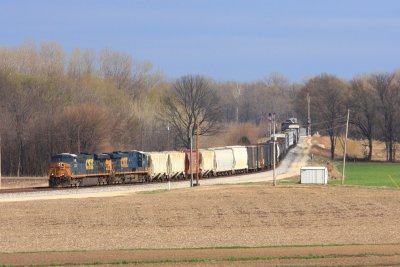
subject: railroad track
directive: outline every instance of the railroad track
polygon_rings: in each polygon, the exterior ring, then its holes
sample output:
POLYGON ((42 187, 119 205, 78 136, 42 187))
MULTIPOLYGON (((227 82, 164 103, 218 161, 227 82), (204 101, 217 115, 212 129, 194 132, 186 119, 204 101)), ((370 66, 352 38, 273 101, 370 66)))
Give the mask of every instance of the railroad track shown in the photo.
MULTIPOLYGON (((32 187, 20 188, 0 189, 0 194, 21 193, 26 193, 50 191, 58 191, 69 190, 73 189, 78 190, 90 188, 105 188, 119 186, 131 186, 135 185, 158 184, 165 184, 169 182, 168 180, 155 180, 147 182, 139 182, 121 183, 101 185, 102 186, 96 185, 80 187, 72 187, 74 186, 66 187, 32 187)), ((223 178, 228 178, 237 176, 242 175, 246 175, 255 173, 259 173, 271 171, 273 169, 265 169, 255 172, 241 173, 237 173, 229 175, 213 176, 200 178, 199 180, 201 184, 201 180, 209 180, 223 178)), ((186 178, 184 179, 175 179, 169 180, 172 182, 186 181, 189 182, 191 178, 186 178)), ((193 181, 196 184, 196 179, 194 174, 193 181)), ((277 163, 277 168, 279 165, 277 163)))
MULTIPOLYGON (((117 186, 132 186, 136 185, 157 184, 164 184, 168 183, 168 180, 155 180, 147 182, 141 182, 121 183, 106 185, 96 186, 98 185, 79 187, 62 187, 58 188, 44 187, 34 187, 20 188, 4 189, 0 189, 0 195, 4 194, 21 193, 43 192, 50 191, 76 190, 79 190, 93 188, 101 188, 105 189, 110 188, 117 186)), ((210 180, 222 178, 228 178, 237 176, 244 175, 244 173, 235 173, 237 174, 222 176, 215 176, 203 178, 200 179, 200 185, 202 180, 210 180)), ((255 172, 251 172, 245 173, 248 175, 259 173, 267 172, 273 169, 264 169, 255 172)), ((187 181, 188 182, 190 181, 190 177, 185 179, 172 179, 171 182, 187 181)), ((281 164, 287 157, 278 162, 276 166, 278 168, 281 164)), ((195 183, 195 174, 193 180, 195 183)))
POLYGON ((41 187, 28 187, 24 188, 14 188, 4 189, 0 189, 0 194, 15 193, 27 193, 31 192, 50 191, 55 190, 72 189, 70 188, 59 188, 41 187))

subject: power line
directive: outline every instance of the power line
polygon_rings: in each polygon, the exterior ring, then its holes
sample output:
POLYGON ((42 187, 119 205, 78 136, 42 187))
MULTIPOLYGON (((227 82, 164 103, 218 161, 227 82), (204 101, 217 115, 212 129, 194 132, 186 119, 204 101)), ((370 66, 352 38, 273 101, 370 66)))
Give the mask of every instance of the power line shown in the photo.
MULTIPOLYGON (((343 120, 344 122, 347 116, 342 116, 344 117, 338 117, 334 119, 322 121, 320 121, 316 123, 312 123, 312 126, 323 124, 336 121, 340 121, 343 120)), ((306 127, 308 125, 301 125, 302 127, 306 127)))
POLYGON ((338 125, 337 125, 333 127, 330 127, 322 129, 318 129, 318 131, 324 131, 331 130, 339 128, 346 126, 346 123, 338 125))

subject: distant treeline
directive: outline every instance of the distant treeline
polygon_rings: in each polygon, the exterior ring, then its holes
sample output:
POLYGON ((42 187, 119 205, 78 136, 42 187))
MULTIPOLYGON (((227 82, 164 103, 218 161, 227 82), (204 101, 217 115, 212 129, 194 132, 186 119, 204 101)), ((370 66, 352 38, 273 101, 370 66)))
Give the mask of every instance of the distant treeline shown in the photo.
POLYGON ((331 157, 333 160, 336 145, 338 140, 343 141, 343 135, 347 118, 347 111, 350 110, 349 123, 350 123, 349 136, 351 137, 365 140, 366 150, 365 160, 371 160, 373 148, 373 140, 379 140, 385 142, 386 146, 386 155, 387 161, 394 162, 396 158, 397 143, 400 139, 400 72, 393 72, 391 73, 378 73, 361 75, 354 77, 351 81, 342 80, 332 75, 324 74, 311 78, 303 85, 294 102, 296 112, 303 121, 307 122, 307 95, 309 95, 312 128, 312 132, 319 132, 330 137, 331 145, 331 157))
MULTIPOLYGON (((179 131, 170 124, 164 108, 166 102, 173 109, 173 103, 162 100, 178 91, 177 86, 188 77, 172 80, 164 76, 162 72, 154 69, 151 63, 135 61, 130 55, 106 49, 99 52, 77 49, 67 55, 62 46, 55 43, 43 43, 38 46, 33 43, 27 43, 17 47, 0 48, 0 126, 2 175, 45 175, 51 156, 57 153, 101 152, 136 149, 145 151, 179 149, 187 144, 179 131)), ((273 73, 255 82, 217 81, 207 78, 206 83, 218 100, 218 116, 213 118, 221 125, 220 131, 235 131, 234 123, 241 124, 241 134, 251 127, 265 127, 264 135, 267 131, 268 113, 275 112, 279 122, 289 117, 298 117, 305 127, 307 122, 307 93, 310 97, 312 131, 331 136, 331 151, 333 156, 336 143, 343 134, 347 110, 350 109, 350 137, 365 139, 370 149, 366 158, 371 159, 373 138, 386 142, 387 161, 395 161, 396 143, 400 138, 400 76, 397 72, 362 75, 348 81, 325 73, 309 79, 302 84, 291 83, 282 75, 273 73)), ((212 140, 214 147, 219 141, 212 140)))
MULTIPOLYGON (((43 43, 38 46, 33 43, 26 43, 20 46, 0 48, 0 126, 2 175, 45 175, 51 156, 57 153, 102 152, 135 149, 147 151, 177 149, 184 145, 173 127, 168 127, 168 120, 162 112, 163 98, 171 94, 176 81, 165 77, 161 71, 155 70, 150 62, 135 61, 130 55, 106 49, 97 53, 92 50, 75 49, 72 53, 66 54, 62 46, 55 43, 43 43)), ((293 106, 296 95, 301 89, 301 85, 289 83, 287 79, 280 74, 274 73, 261 80, 245 83, 230 81, 209 81, 219 100, 220 111, 217 120, 222 125, 236 123, 257 125, 266 124, 268 112, 276 112, 280 120, 294 116, 293 106)), ((221 126, 220 131, 226 129, 221 126)))

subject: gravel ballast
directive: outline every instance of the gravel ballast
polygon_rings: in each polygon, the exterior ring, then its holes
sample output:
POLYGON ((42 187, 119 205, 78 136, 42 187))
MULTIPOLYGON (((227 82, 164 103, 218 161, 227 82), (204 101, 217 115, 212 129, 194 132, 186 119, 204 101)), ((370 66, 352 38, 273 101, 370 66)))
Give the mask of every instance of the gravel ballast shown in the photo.
MULTIPOLYGON (((5 193, 0 191, 0 202, 10 202, 35 200, 58 199, 96 197, 108 197, 121 196, 136 192, 141 192, 159 190, 190 188, 190 181, 186 180, 184 181, 172 181, 169 185, 167 182, 161 183, 141 184, 104 186, 81 188, 74 188, 63 190, 49 190, 34 192, 5 193)), ((310 139, 301 136, 299 145, 289 151, 285 158, 277 168, 277 179, 282 179, 298 175, 301 167, 306 165, 309 158, 308 153, 310 146, 310 139)), ((238 175, 230 177, 226 177, 207 179, 201 179, 200 183, 202 186, 224 184, 235 184, 257 182, 265 182, 272 181, 273 177, 272 170, 255 173, 251 173, 243 175, 238 175)))

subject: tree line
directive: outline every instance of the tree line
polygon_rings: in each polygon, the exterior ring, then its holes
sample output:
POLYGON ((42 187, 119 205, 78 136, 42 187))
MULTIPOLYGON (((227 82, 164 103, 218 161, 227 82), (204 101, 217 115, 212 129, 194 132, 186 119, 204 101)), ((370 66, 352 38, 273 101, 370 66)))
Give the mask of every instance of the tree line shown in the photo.
POLYGON ((148 151, 178 149, 188 146, 188 137, 198 129, 199 135, 211 135, 233 129, 225 125, 240 124, 265 128, 268 113, 275 111, 282 120, 289 116, 294 116, 293 108, 294 100, 301 87, 297 84, 292 84, 282 75, 273 73, 260 80, 252 82, 218 81, 199 75, 186 75, 177 79, 167 78, 149 62, 136 60, 126 53, 107 49, 97 52, 93 50, 76 48, 70 53, 66 53, 61 45, 54 43, 25 43, 19 46, 0 48, 0 125, 2 174, 13 176, 46 174, 52 155, 63 152, 76 153, 86 152, 91 153, 118 151, 134 149, 148 151))
POLYGON ((202 146, 220 145, 229 132, 233 137, 236 128, 239 134, 230 142, 256 142, 258 137, 264 137, 268 132, 268 114, 275 111, 278 123, 289 117, 298 117, 304 127, 307 121, 307 93, 310 97, 312 130, 329 136, 331 141, 331 158, 335 155, 336 144, 343 132, 347 109, 350 109, 350 137, 367 140, 369 149, 365 159, 371 160, 374 140, 382 140, 386 145, 387 161, 396 161, 396 144, 400 136, 399 118, 400 108, 400 76, 398 72, 361 75, 348 81, 329 74, 322 74, 311 78, 302 83, 293 83, 278 73, 272 73, 260 80, 248 82, 226 81, 216 81, 208 77, 190 74, 174 79, 166 77, 149 62, 136 60, 126 53, 105 49, 98 52, 88 49, 84 50, 77 48, 68 54, 58 43, 26 43, 19 46, 0 48, 0 125, 2 174, 13 176, 46 174, 51 156, 61 152, 76 153, 86 152, 91 153, 129 150, 158 151, 184 148, 190 146, 190 137, 197 132, 204 136, 202 146), (246 133, 253 128, 258 130, 251 134, 252 141, 246 133), (218 132, 223 139, 216 140, 218 132))
POLYGON ((295 110, 303 122, 307 122, 307 94, 310 98, 311 119, 312 131, 321 133, 329 136, 331 145, 330 153, 333 160, 336 146, 339 137, 343 134, 347 111, 350 110, 350 137, 366 140, 368 145, 367 154, 364 160, 372 160, 373 140, 379 140, 385 143, 387 161, 394 162, 396 158, 396 144, 400 139, 400 72, 392 72, 390 73, 378 73, 359 75, 348 81, 339 78, 333 75, 323 74, 309 79, 300 90, 294 104, 295 110))

